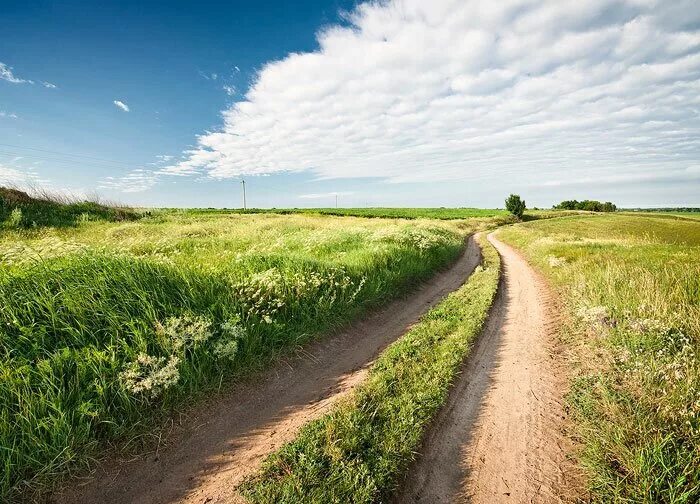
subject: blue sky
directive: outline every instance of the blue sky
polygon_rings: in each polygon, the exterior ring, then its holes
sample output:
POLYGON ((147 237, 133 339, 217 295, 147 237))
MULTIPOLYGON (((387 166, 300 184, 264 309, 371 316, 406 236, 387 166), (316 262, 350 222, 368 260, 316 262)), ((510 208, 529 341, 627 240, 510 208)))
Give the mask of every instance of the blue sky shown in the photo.
POLYGON ((20 2, 2 2, 3 31, 0 46, 0 181, 102 196, 127 203, 160 206, 239 206, 241 177, 245 177, 251 206, 331 206, 337 193, 342 206, 499 206, 509 192, 519 192, 532 205, 546 206, 565 198, 598 198, 629 206, 700 205, 700 14, 691 1, 624 0, 558 1, 506 0, 497 3, 474 0, 399 0, 370 4, 341 0, 195 2, 20 2))

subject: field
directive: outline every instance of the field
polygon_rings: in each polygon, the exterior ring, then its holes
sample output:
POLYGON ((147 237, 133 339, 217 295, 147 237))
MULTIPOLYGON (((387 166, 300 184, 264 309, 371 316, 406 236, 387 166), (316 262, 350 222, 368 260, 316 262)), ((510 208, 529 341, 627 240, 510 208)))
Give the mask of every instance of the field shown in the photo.
MULTIPOLYGON (((645 212, 593 213, 542 210, 528 211, 522 223, 498 210, 458 209, 304 209, 232 211, 206 209, 178 210, 118 209, 94 203, 31 199, 21 192, 0 192, 0 443, 0 500, 41 497, 71 476, 98 466, 102 457, 146 453, 171 418, 228 390, 233 384, 253 384, 281 363, 291 368, 315 340, 331 340, 325 357, 345 355, 333 380, 350 371, 358 379, 356 389, 332 386, 328 402, 323 388, 306 390, 304 400, 279 398, 276 406, 238 436, 250 439, 269 428, 260 444, 265 461, 231 486, 224 480, 215 484, 252 502, 380 502, 414 498, 401 493, 403 480, 415 491, 448 492, 450 484, 474 495, 474 488, 492 486, 496 494, 476 501, 485 502, 512 490, 500 481, 522 481, 509 460, 524 460, 528 447, 496 433, 551 422, 550 431, 529 432, 542 455, 561 440, 545 437, 565 430, 576 447, 568 456, 586 474, 583 483, 594 502, 690 503, 700 501, 700 226, 692 213, 645 212), (489 459, 511 452, 496 472, 499 480, 464 487, 461 454, 481 436, 501 443, 489 459), (388 347, 375 355, 365 351, 359 363, 341 352, 344 331, 366 344, 401 310, 386 303, 397 299, 415 319, 385 338, 388 347), (467 235, 499 228, 495 236, 521 252, 558 293, 564 317, 550 348, 548 326, 555 324, 545 289, 525 261, 501 242, 495 250, 483 232, 476 240, 481 247, 462 254, 467 235), (520 362, 552 383, 544 385, 529 377, 530 393, 513 395, 509 401, 519 416, 493 402, 493 390, 509 391, 520 362), (424 444, 438 438, 445 421, 461 433, 454 451, 424 444), (306 419, 287 437, 275 438, 277 419, 306 419), (430 487, 436 474, 454 474, 454 482, 430 487), (564 401, 571 416, 546 417, 564 401), (560 379, 563 372, 568 385, 560 398, 553 382, 560 379), (511 369, 497 363, 501 351, 513 356, 511 369), (490 418, 495 430, 480 432, 478 418, 490 418), (451 411, 474 411, 472 420, 449 417, 451 411), (558 358, 535 361, 531 350, 558 358), (434 467, 417 464, 426 452, 434 467)), ((95 494, 79 488, 84 500, 57 497, 57 502, 123 502, 193 484, 191 477, 150 484, 137 469, 117 466, 115 473, 94 482, 95 494), (140 490, 128 499, 99 486, 122 476, 142 481, 140 490)), ((319 354, 303 367, 312 383, 329 377, 312 365, 323 360, 319 354)), ((529 489, 524 482, 519 497, 538 496, 543 483, 529 489)), ((299 393, 290 377, 282 395, 299 393)), ((240 397, 238 402, 254 409, 254 400, 240 397)), ((218 450, 231 449, 225 435, 218 450)), ((563 490, 547 480, 548 492, 563 490)), ((572 471, 564 464, 551 470, 572 471)))
POLYGON ((562 291, 570 321, 562 330, 562 336, 571 348, 571 359, 575 368, 568 400, 575 414, 574 433, 582 445, 580 456, 595 502, 691 503, 700 500, 700 350, 700 226, 693 220, 646 214, 561 219, 528 223, 503 229, 499 235, 523 251, 562 291))
POLYGON ((424 219, 453 220, 495 217, 508 218, 509 214, 504 210, 468 208, 378 208, 366 207, 368 208, 304 208, 282 209, 261 209, 255 208, 246 210, 238 209, 197 209, 180 211, 192 214, 210 213, 254 213, 265 214, 274 213, 282 215, 294 214, 317 215, 349 216, 354 217, 377 218, 424 219))
POLYGON ((462 247, 465 233, 489 223, 488 219, 460 222, 370 220, 302 215, 240 215, 161 212, 129 223, 84 218, 64 226, 1 231, 0 240, 0 352, 2 356, 0 367, 0 444, 3 448, 0 495, 9 496, 29 485, 34 489, 88 463, 109 442, 131 444, 191 395, 221 386, 222 381, 263 367, 277 353, 344 324, 373 306, 410 290, 412 286, 455 259, 462 247))

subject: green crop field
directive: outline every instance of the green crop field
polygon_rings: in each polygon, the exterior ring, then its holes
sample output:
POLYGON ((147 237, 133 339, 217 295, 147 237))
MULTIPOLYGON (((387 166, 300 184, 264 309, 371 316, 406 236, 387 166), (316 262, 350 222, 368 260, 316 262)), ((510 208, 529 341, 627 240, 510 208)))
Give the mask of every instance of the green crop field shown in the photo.
POLYGON ((111 215, 92 215, 83 207, 75 218, 47 222, 52 226, 19 225, 31 212, 26 209, 19 220, 16 212, 7 212, 5 230, 0 232, 0 387, 0 495, 7 497, 28 486, 37 487, 89 462, 108 441, 126 443, 147 430, 186 398, 220 385, 223 380, 261 367, 282 348, 296 345, 346 322, 371 307, 402 293, 457 257, 466 233, 492 220, 450 221, 358 219, 313 215, 246 215, 217 212, 158 212, 140 219, 114 222, 111 215))
POLYGON ((499 217, 507 218, 509 214, 505 210, 493 209, 464 208, 368 208, 296 208, 266 209, 254 208, 245 210, 239 209, 191 209, 183 210, 165 209, 166 212, 176 212, 192 214, 224 214, 233 213, 266 214, 272 213, 281 215, 296 214, 346 216, 372 218, 409 219, 424 219, 455 220, 477 218, 499 217))
POLYGON ((569 218, 527 223, 502 230, 500 236, 526 253, 562 291, 570 319, 561 332, 571 350, 574 369, 569 400, 575 414, 574 433, 582 445, 580 457, 596 502, 692 503, 700 500, 700 305, 700 222, 662 215, 643 214, 569 218))

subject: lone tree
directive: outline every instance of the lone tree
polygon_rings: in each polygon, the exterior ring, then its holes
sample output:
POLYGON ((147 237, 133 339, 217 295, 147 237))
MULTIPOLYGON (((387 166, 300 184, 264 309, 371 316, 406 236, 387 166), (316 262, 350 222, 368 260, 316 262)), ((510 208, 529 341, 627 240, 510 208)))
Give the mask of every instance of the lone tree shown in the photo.
POLYGON ((511 194, 505 201, 505 206, 508 211, 519 219, 521 219, 526 208, 525 201, 521 199, 519 195, 511 194))

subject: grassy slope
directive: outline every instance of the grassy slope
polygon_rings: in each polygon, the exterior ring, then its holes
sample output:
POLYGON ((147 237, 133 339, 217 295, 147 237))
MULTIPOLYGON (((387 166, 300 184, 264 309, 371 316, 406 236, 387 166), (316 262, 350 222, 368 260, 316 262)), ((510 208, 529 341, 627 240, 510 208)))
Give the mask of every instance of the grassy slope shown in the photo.
POLYGON ((116 221, 134 220, 138 218, 137 214, 131 210, 107 206, 98 203, 85 201, 81 202, 62 200, 49 195, 34 197, 25 192, 10 188, 0 187, 0 228, 32 228, 48 226, 59 227, 74 227, 80 222, 97 220, 116 221))
POLYGON ((53 481, 70 469, 82 466, 108 441, 126 442, 149 428, 192 395, 220 385, 222 379, 260 368, 283 348, 299 344, 320 332, 341 325, 371 306, 396 296, 455 258, 461 247, 463 233, 485 221, 443 223, 342 219, 328 217, 221 215, 195 217, 167 214, 130 223, 81 222, 77 227, 0 232, 0 417, 0 500, 26 488, 53 481))
POLYGON ((304 427, 296 440, 286 446, 268 460, 262 473, 245 485, 244 493, 252 502, 279 503, 314 502, 318 503, 375 502, 390 495, 414 458, 424 433, 431 420, 445 401, 456 372, 483 324, 496 291, 499 275, 499 259, 494 249, 484 240, 484 266, 478 268, 463 287, 450 295, 421 319, 403 338, 389 347, 371 368, 369 377, 350 399, 335 407, 332 412, 304 427))
POLYGON ((576 417, 576 433, 582 444, 581 461, 587 472, 594 500, 598 502, 691 503, 700 501, 700 342, 700 223, 666 216, 617 215, 533 222, 501 230, 500 237, 519 248, 550 277, 563 293, 571 318, 564 335, 575 350, 573 360, 576 372, 569 399, 576 417))

